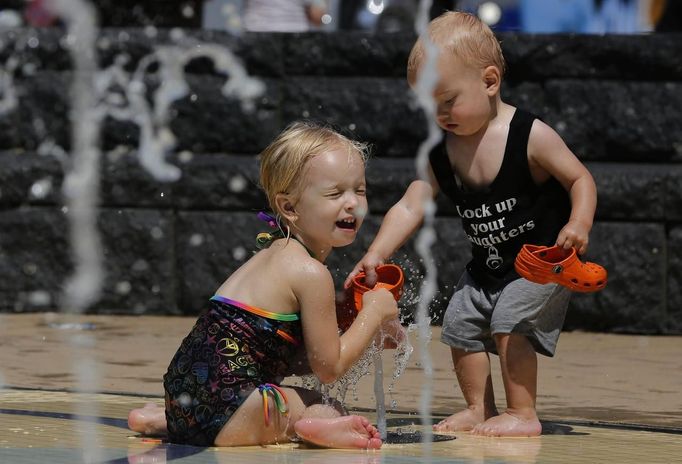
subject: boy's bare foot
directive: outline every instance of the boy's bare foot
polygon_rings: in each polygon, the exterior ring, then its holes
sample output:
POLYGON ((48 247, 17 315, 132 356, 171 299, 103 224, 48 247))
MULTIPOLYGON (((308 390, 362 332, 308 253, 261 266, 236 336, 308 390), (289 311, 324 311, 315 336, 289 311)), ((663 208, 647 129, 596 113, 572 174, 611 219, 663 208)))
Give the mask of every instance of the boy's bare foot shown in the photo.
POLYGON ((472 429, 472 434, 485 436, 498 437, 530 437, 541 435, 542 427, 536 415, 526 418, 512 414, 507 411, 497 416, 493 417, 478 425, 472 429))
POLYGON ((328 419, 312 418, 302 419, 297 422, 294 427, 300 438, 319 446, 330 448, 378 449, 383 445, 378 431, 365 417, 354 415, 328 419))
POLYGON ((496 415, 498 411, 494 410, 487 414, 481 410, 467 408, 446 418, 433 426, 433 430, 437 432, 448 432, 467 431, 472 430, 475 426, 484 422, 488 418, 496 415))
POLYGON ((144 407, 131 410, 128 417, 128 425, 131 430, 145 435, 152 436, 167 435, 167 426, 165 414, 165 408, 152 403, 147 403, 144 407))

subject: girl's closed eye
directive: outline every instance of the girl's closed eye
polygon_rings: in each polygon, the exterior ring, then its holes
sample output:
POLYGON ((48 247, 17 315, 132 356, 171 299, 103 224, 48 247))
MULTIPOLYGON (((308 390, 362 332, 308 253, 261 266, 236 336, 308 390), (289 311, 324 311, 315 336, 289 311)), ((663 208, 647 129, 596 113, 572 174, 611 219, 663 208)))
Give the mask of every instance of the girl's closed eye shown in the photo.
POLYGON ((341 196, 342 195, 342 191, 338 190, 333 190, 335 191, 331 191, 325 194, 325 197, 330 198, 337 198, 341 196))

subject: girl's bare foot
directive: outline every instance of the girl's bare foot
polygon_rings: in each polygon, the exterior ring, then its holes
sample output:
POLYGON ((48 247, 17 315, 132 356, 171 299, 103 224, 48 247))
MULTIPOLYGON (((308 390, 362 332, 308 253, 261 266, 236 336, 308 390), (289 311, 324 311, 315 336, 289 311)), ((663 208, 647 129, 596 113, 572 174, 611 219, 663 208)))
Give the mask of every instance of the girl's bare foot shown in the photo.
POLYGON ((294 426, 296 432, 300 438, 319 446, 330 448, 378 449, 383 445, 378 431, 365 417, 354 415, 328 419, 308 418, 299 420, 294 426))
POLYGON ((491 418, 473 428, 472 434, 484 436, 499 437, 527 437, 538 436, 541 434, 542 428, 537 416, 534 414, 526 418, 513 414, 507 411, 497 416, 491 418))
POLYGON ((167 426, 165 414, 165 408, 152 403, 147 403, 144 407, 135 409, 130 412, 128 418, 128 425, 131 430, 146 435, 152 436, 167 435, 167 426))
POLYGON ((497 411, 492 409, 489 413, 485 413, 482 409, 474 409, 468 408, 446 418, 433 426, 433 430, 437 432, 446 432, 469 431, 479 424, 483 423, 488 418, 497 415, 497 411))

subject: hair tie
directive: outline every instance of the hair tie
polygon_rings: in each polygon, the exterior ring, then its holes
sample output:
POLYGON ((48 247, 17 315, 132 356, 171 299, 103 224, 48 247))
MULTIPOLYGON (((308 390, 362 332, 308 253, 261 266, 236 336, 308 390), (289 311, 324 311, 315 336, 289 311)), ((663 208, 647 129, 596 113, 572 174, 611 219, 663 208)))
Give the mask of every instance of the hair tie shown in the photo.
POLYGON ((277 228, 278 224, 275 218, 266 213, 262 211, 259 211, 257 215, 258 219, 259 219, 267 223, 268 223, 269 226, 273 228, 277 228))
POLYGON ((256 240, 256 245, 258 249, 263 249, 269 247, 274 240, 287 237, 282 227, 276 218, 262 211, 257 214, 257 218, 265 222, 271 227, 277 229, 272 232, 262 232, 257 235, 256 240))

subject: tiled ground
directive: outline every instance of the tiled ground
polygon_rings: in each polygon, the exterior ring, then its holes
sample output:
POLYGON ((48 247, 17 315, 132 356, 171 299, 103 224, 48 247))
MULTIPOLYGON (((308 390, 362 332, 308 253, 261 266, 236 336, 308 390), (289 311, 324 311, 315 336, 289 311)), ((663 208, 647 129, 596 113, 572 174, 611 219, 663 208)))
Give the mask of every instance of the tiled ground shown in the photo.
MULTIPOLYGON (((542 437, 529 439, 489 439, 457 434, 454 440, 432 443, 430 450, 414 439, 421 426, 416 413, 423 377, 418 354, 413 355, 403 376, 399 378, 387 400, 398 402, 388 419, 389 441, 412 442, 386 445, 378 452, 322 450, 290 445, 231 449, 199 448, 170 445, 138 436, 126 429, 125 419, 129 410, 150 401, 160 402, 160 378, 174 349, 194 321, 185 318, 123 317, 91 316, 67 320, 59 315, 0 315, 0 382, 6 386, 0 390, 0 464, 8 463, 249 463, 404 463, 431 462, 468 463, 663 463, 682 462, 682 415, 680 337, 634 337, 577 333, 563 333, 556 359, 540 359, 540 392, 538 403, 544 429, 542 437), (84 389, 105 393, 78 393, 84 389)), ((429 348, 434 364, 432 411, 435 420, 460 407, 462 398, 455 388, 447 351, 435 340, 429 348)), ((372 419, 374 402, 370 378, 362 381, 348 403, 372 419)), ((385 357, 385 385, 389 385, 391 359, 385 357)), ((503 405, 503 393, 498 393, 498 402, 503 405)), ((499 386, 499 373, 494 374, 499 386)))

